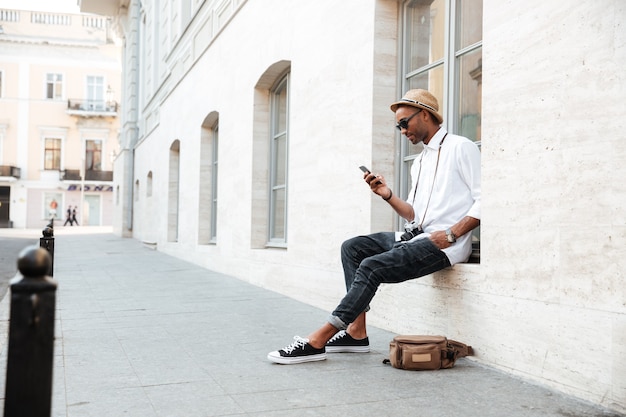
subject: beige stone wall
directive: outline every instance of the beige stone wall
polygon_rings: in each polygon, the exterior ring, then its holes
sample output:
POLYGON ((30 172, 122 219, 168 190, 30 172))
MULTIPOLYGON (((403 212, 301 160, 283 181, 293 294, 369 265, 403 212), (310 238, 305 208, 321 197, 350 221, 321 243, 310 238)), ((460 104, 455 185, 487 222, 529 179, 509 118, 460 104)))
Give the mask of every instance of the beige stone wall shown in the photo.
POLYGON ((443 333, 474 345, 479 361, 623 412, 626 408, 626 368, 621 359, 626 352, 626 288, 624 284, 626 231, 625 168, 626 144, 623 139, 626 89, 626 31, 623 25, 626 8, 618 1, 560 4, 537 1, 504 3, 486 0, 484 6, 483 140, 482 145, 483 216, 481 230, 481 265, 459 265, 430 277, 397 286, 384 286, 374 301, 371 322, 401 333, 443 333))
MULTIPOLYGON (((148 172, 153 172, 153 194, 149 199, 142 190, 134 207, 134 238, 157 243, 157 249, 329 310, 344 293, 338 246, 352 235, 393 228, 391 210, 364 187, 358 166, 365 163, 394 181, 397 146, 389 104, 399 93, 397 1, 288 2, 276 0, 265 2, 242 2, 229 24, 217 29, 207 2, 205 20, 199 19, 170 53, 161 86, 141 113, 141 131, 135 151, 134 177, 144 191, 148 172), (263 102, 268 75, 286 63, 291 67, 288 249, 267 249, 255 243, 255 234, 264 191, 263 145, 259 145, 264 133, 263 102), (197 245, 202 123, 212 111, 220 114, 218 244, 197 245), (177 242, 167 241, 170 146, 180 140, 180 199, 177 242)), ((623 4, 619 1, 580 2, 484 1, 482 129, 483 205, 481 265, 459 265, 437 274, 400 285, 382 287, 372 305, 370 323, 401 333, 441 333, 475 346, 476 360, 620 411, 626 410, 626 370, 621 359, 626 352, 625 258, 626 216, 623 181, 626 146, 623 140, 626 48, 623 4)))
POLYGON ((143 121, 145 132, 136 149, 134 177, 144 191, 148 171, 154 171, 154 194, 148 199, 143 192, 134 207, 151 207, 151 211, 134 210, 134 236, 140 240, 157 241, 160 249, 329 309, 344 292, 339 263, 339 247, 342 241, 355 234, 393 227, 393 216, 389 209, 364 186, 359 166, 365 163, 383 172, 394 182, 393 154, 396 145, 392 114, 387 105, 396 97, 397 5, 394 1, 362 4, 357 8, 349 2, 339 8, 332 2, 296 6, 279 2, 269 17, 259 4, 247 3, 179 82, 176 78, 163 83, 166 90, 175 85, 159 107, 157 129, 148 129, 158 109, 148 109, 143 121), (266 159, 268 155, 254 146, 254 137, 266 138, 254 128, 267 125, 261 117, 254 126, 257 96, 270 86, 262 83, 263 76, 278 76, 268 69, 281 62, 280 68, 291 67, 290 93, 289 220, 288 249, 266 249, 254 243, 259 207, 253 204, 253 196, 268 192, 258 186, 259 175, 267 175, 267 169, 253 172, 254 160, 266 159), (218 112, 220 129, 218 235, 218 245, 198 245, 199 181, 202 123, 211 112, 218 112), (181 141, 179 241, 167 242, 168 170, 170 145, 177 139, 181 141), (356 23, 346 32, 342 17, 348 13, 356 23), (320 19, 330 22, 322 32, 319 26, 320 19), (260 25, 258 18, 262 15, 265 24, 260 25))
POLYGON ((475 318, 472 333, 484 361, 608 406, 626 410, 626 367, 621 359, 626 351, 626 288, 624 284, 626 229, 625 169, 626 145, 624 141, 626 82, 626 30, 624 23, 626 7, 622 1, 572 2, 559 3, 536 1, 502 2, 487 0, 484 5, 483 166, 483 213, 481 278, 472 284, 464 299, 474 300, 470 313, 475 318))

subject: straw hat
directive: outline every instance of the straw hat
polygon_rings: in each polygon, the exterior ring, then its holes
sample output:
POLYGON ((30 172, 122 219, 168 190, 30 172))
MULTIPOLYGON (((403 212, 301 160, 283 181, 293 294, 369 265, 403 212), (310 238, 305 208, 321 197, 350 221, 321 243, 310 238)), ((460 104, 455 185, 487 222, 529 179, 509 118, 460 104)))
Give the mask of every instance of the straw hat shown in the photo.
POLYGON ((394 113, 400 105, 410 106, 423 109, 429 111, 437 120, 439 124, 443 124, 443 117, 440 115, 438 103, 436 97, 426 90, 420 89, 413 89, 406 92, 402 99, 393 103, 390 107, 394 113))

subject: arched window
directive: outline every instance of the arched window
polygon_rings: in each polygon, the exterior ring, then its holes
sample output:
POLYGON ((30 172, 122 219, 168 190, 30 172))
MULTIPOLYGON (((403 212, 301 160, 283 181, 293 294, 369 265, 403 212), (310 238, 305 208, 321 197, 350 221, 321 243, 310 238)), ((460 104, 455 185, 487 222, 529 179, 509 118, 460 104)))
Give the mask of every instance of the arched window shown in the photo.
POLYGON ((168 195, 168 242, 178 242, 179 201, 179 185, 180 171, 180 140, 175 140, 170 147, 169 170, 168 195))
POLYGON ((255 86, 254 99, 253 160, 251 208, 251 244, 252 248, 280 247, 285 248, 287 244, 288 182, 289 138, 289 97, 290 61, 278 61, 267 68, 255 86))

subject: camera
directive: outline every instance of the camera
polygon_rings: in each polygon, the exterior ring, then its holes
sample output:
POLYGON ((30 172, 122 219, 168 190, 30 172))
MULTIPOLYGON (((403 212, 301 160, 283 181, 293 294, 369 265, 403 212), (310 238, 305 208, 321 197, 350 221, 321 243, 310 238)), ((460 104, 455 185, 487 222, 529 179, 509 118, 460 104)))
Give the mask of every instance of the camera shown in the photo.
POLYGON ((400 241, 409 241, 415 237, 423 233, 425 233, 424 232, 421 226, 413 221, 405 224, 405 233, 401 234, 400 241))

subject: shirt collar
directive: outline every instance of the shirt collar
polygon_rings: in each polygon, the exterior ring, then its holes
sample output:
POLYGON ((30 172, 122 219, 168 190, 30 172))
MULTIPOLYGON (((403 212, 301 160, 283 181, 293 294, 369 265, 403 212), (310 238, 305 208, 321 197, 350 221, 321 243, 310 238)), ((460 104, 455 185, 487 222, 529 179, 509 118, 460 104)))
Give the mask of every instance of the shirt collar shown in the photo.
POLYGON ((426 144, 424 149, 429 148, 436 151, 438 150, 442 141, 447 133, 446 128, 445 130, 442 126, 440 128, 431 139, 427 145, 426 144))

